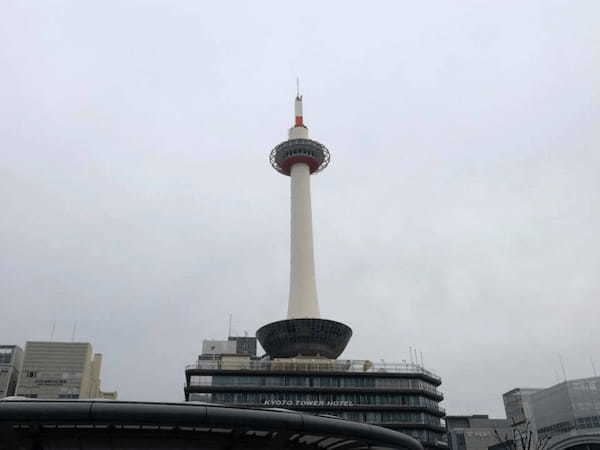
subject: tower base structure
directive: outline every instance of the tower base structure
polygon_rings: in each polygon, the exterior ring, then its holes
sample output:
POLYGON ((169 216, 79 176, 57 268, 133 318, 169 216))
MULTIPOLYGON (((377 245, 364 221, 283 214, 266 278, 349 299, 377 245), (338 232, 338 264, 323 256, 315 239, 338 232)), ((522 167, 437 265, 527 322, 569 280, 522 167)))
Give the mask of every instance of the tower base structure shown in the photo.
POLYGON ((300 356, 320 357, 332 359, 336 359, 344 350, 352 335, 352 328, 342 323, 326 319, 312 318, 302 318, 277 321, 263 326, 257 331, 256 335, 265 352, 272 358, 292 358, 300 356))

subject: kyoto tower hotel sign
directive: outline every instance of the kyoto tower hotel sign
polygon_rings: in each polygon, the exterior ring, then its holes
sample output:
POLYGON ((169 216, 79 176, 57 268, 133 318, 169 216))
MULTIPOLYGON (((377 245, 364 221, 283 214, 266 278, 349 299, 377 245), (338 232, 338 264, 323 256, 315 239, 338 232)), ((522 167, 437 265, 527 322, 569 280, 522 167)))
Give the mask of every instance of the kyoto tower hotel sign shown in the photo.
POLYGON ((342 353, 353 332, 347 325, 331 320, 321 319, 316 288, 313 242, 310 176, 325 169, 329 162, 329 151, 324 145, 308 137, 308 130, 304 123, 302 97, 298 94, 295 100, 295 122, 293 127, 289 129, 288 139, 275 147, 270 154, 271 165, 279 172, 290 177, 291 183, 291 250, 290 283, 287 320, 282 320, 265 325, 257 331, 257 337, 266 352, 273 358, 307 357, 336 358, 342 353))

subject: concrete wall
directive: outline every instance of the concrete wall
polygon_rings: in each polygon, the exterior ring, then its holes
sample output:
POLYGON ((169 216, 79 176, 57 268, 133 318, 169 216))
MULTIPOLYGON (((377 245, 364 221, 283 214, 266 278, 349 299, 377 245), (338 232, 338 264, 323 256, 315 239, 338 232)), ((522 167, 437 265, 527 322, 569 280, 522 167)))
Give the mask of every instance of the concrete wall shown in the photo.
POLYGON ((537 431, 556 424, 565 423, 571 423, 574 417, 567 383, 561 383, 546 389, 532 395, 531 399, 537 431))
POLYGON ((231 354, 235 354, 237 349, 237 344, 235 341, 217 340, 204 340, 202 346, 202 355, 214 355, 231 354))
POLYGON ((100 374, 102 359, 102 354, 93 354, 92 347, 89 343, 57 342, 27 342, 26 346, 22 372, 20 376, 17 391, 17 395, 35 398, 49 399, 68 398, 100 398, 100 374))
POLYGON ((23 361, 23 351, 19 346, 13 345, 2 345, 0 348, 0 398, 11 396, 15 395, 16 388, 23 361))
POLYGON ((584 379, 572 380, 561 383, 539 392, 532 396, 532 401, 538 434, 542 436, 553 436, 553 440, 562 435, 569 433, 577 434, 581 432, 587 433, 593 432, 600 432, 600 377, 593 377, 584 379))
POLYGON ((447 428, 449 446, 451 450, 488 450, 488 448, 499 443, 496 433, 497 431, 502 440, 506 436, 512 437, 512 433, 510 428, 506 419, 491 419, 485 415, 475 415, 473 416, 447 416, 445 420, 447 428))
POLYGON ((102 354, 95 354, 91 363, 90 378, 90 385, 87 399, 88 398, 101 398, 100 381, 100 376, 102 360, 102 354))
MULTIPOLYGON (((551 438, 549 445, 570 435, 578 435, 582 433, 600 433, 600 377, 589 378, 566 381, 544 389, 516 389, 504 394, 505 407, 509 420, 519 416, 519 399, 522 414, 530 424, 530 429, 534 434, 534 440, 539 441, 551 438)), ((520 429, 524 424, 516 424, 520 429)))
POLYGON ((600 415, 600 377, 590 378, 570 381, 568 384, 569 395, 571 402, 573 414, 575 419, 600 415))
POLYGON ((506 414, 508 420, 511 425, 519 425, 526 422, 533 422, 533 413, 530 398, 533 394, 542 390, 543 389, 521 388, 516 388, 502 395, 506 414))

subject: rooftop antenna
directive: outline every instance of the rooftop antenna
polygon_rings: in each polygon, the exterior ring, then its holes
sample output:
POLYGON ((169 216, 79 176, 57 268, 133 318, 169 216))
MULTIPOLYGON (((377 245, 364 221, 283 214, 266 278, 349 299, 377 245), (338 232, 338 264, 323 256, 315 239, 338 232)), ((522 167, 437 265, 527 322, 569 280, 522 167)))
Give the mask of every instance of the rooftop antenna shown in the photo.
POLYGON ((231 335, 232 329, 232 315, 230 312, 229 316, 228 331, 228 337, 232 336, 231 335))
POLYGON ((298 76, 296 80, 297 88, 297 98, 300 98, 300 85, 299 78, 298 76))
POLYGON ((54 321, 53 320, 51 330, 50 341, 52 342, 54 337, 55 329, 56 322, 54 321))
POLYGON ((595 377, 599 376, 598 375, 593 358, 590 355, 590 362, 592 366, 593 372, 595 377))
POLYGON ((72 334, 71 338, 71 342, 74 342, 76 331, 77 326, 77 322, 75 322, 73 326, 72 334))
POLYGON ((562 355, 559 354, 559 358, 563 374, 564 380, 565 381, 567 381, 567 376, 562 355))
POLYGON ((409 353, 410 359, 410 363, 413 364, 413 357, 412 346, 409 346, 409 353))
POLYGON ((420 353, 421 364, 422 368, 424 366, 423 359, 423 353, 421 350, 420 353))

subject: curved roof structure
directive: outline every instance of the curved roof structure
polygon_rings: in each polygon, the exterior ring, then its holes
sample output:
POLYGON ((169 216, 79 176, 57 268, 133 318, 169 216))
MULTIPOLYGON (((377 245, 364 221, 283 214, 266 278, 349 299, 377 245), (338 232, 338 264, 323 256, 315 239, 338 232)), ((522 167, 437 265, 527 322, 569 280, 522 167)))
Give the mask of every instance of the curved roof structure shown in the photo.
POLYGON ((336 359, 345 349, 352 335, 351 328, 342 323, 331 320, 316 318, 299 318, 297 319, 290 319, 273 322, 263 326, 256 333, 257 338, 268 355, 272 358, 292 358, 298 356, 319 356, 332 359, 336 359))
POLYGON ((563 436, 558 436, 551 440, 547 448, 549 450, 600 450, 600 435, 596 429, 594 433, 592 430, 586 430, 563 436))
POLYGON ((329 417, 317 416, 284 410, 266 409, 249 409, 193 403, 157 403, 87 400, 15 400, 0 401, 0 448, 63 449, 137 449, 141 448, 164 449, 332 449, 389 449, 422 450, 420 443, 407 435, 380 427, 329 417))

